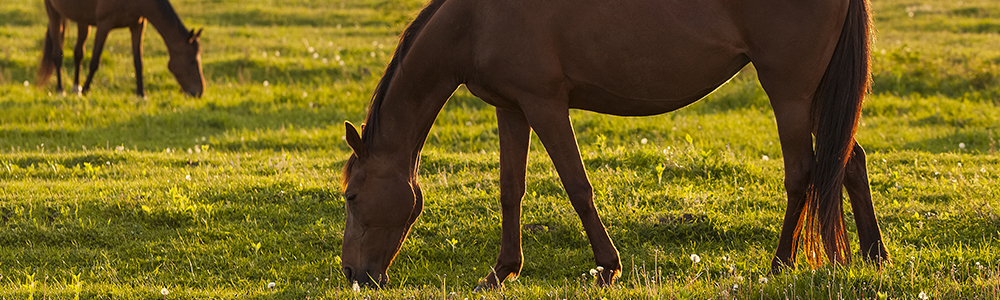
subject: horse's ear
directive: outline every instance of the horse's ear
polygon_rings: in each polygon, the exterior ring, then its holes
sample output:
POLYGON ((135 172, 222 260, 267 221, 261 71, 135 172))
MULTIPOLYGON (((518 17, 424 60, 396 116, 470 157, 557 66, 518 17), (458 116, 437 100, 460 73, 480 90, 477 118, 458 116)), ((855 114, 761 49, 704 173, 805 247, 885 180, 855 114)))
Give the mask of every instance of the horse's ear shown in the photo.
POLYGON ((198 29, 197 31, 193 30, 190 31, 189 36, 189 43, 194 43, 194 42, 199 40, 202 32, 203 31, 203 27, 202 29, 198 29))
POLYGON ((366 156, 367 152, 361 139, 361 137, 354 125, 348 121, 345 121, 345 132, 346 140, 349 145, 355 153, 357 157, 361 158, 366 156))

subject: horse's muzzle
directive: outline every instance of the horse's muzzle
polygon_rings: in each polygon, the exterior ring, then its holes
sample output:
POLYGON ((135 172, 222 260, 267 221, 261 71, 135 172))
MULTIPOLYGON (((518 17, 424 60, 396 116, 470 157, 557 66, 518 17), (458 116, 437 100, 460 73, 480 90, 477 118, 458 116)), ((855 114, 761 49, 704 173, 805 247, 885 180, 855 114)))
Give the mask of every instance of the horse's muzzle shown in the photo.
POLYGON ((352 267, 343 267, 343 272, 345 276, 350 282, 355 283, 355 282, 361 287, 366 288, 377 289, 384 286, 389 282, 386 274, 371 274, 369 270, 365 270, 357 273, 352 267))

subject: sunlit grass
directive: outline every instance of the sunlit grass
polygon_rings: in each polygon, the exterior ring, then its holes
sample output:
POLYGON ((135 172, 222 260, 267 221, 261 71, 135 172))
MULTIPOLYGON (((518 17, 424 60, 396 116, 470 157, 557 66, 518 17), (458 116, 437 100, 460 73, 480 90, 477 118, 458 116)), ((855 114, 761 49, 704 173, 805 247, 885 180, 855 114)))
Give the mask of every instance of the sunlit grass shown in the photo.
MULTIPOLYGON (((189 28, 206 28, 202 42, 207 87, 204 99, 186 98, 166 68, 166 50, 154 29, 147 30, 145 65, 147 99, 131 96, 135 84, 127 33, 113 31, 91 93, 85 97, 55 94, 53 85, 38 87, 34 77, 45 23, 41 1, 14 0, 0 3, 0 246, 0 298, 81 299, 247 298, 262 299, 428 298, 471 299, 624 299, 647 298, 777 299, 853 298, 903 299, 1000 298, 1000 217, 997 208, 1000 157, 997 153, 1000 86, 1000 31, 992 29, 1000 10, 995 1, 909 3, 875 0, 877 39, 875 46, 873 95, 866 102, 857 138, 866 150, 875 205, 893 262, 880 270, 861 263, 812 271, 804 267, 777 275, 766 274, 785 206, 780 148, 770 107, 752 66, 704 100, 682 110, 654 117, 624 118, 577 111, 571 114, 601 215, 622 256, 623 275, 619 284, 606 290, 594 286, 592 254, 579 221, 540 142, 533 136, 523 213, 525 269, 504 290, 475 294, 471 290, 494 262, 499 247, 498 142, 494 109, 461 88, 449 102, 428 137, 420 171, 427 205, 389 272, 393 282, 385 291, 353 290, 340 271, 340 250, 344 221, 339 172, 350 150, 343 141, 343 120, 362 123, 368 99, 395 45, 396 36, 422 3, 418 1, 280 1, 172 1, 189 28)), ((65 49, 76 39, 71 26, 65 49)), ((847 213, 849 229, 853 232, 853 214, 847 213)))

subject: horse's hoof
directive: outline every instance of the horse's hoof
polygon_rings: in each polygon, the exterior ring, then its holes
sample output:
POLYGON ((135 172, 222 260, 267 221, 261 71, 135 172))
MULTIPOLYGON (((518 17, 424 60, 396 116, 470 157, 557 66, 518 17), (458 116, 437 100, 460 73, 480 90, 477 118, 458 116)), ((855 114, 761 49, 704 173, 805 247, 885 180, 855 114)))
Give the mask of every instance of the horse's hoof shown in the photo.
POLYGON ((82 94, 82 87, 78 85, 75 85, 71 90, 72 95, 73 94, 80 95, 82 94))
POLYGON ((491 291, 495 290, 503 286, 502 285, 502 284, 499 285, 491 284, 486 280, 484 279, 479 281, 477 286, 473 289, 473 293, 477 293, 491 291))
POLYGON ((771 266, 769 272, 767 273, 771 276, 779 275, 784 272, 785 269, 791 268, 791 266, 786 264, 777 258, 773 258, 771 262, 771 266))
POLYGON ((621 269, 610 270, 602 267, 599 267, 591 272, 596 271, 595 275, 595 284, 599 287, 608 287, 614 285, 614 281, 619 278, 621 273, 621 269))
POLYGON ((877 268, 881 268, 885 266, 891 265, 891 260, 889 259, 887 254, 883 253, 870 253, 869 255, 863 256, 863 260, 865 264, 869 264, 877 268))

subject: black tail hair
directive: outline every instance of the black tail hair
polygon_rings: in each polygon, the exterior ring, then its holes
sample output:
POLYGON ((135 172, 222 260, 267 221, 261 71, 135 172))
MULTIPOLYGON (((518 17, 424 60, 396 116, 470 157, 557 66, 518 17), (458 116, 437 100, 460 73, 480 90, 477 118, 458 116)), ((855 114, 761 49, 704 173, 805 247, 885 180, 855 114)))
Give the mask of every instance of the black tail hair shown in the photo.
POLYGON ((48 29, 45 34, 43 52, 36 80, 36 86, 44 86, 49 78, 58 66, 62 63, 61 59, 54 57, 54 47, 55 47, 51 32, 48 29))
POLYGON ((823 252, 829 261, 844 264, 849 263, 851 258, 849 240, 844 225, 842 190, 846 164, 855 142, 854 137, 860 117, 863 99, 870 87, 870 50, 872 25, 868 0, 850 0, 845 22, 833 55, 814 97, 815 142, 816 160, 812 171, 806 200, 796 228, 794 245, 802 245, 811 266, 816 267, 823 264, 819 252, 823 252))

